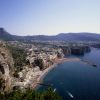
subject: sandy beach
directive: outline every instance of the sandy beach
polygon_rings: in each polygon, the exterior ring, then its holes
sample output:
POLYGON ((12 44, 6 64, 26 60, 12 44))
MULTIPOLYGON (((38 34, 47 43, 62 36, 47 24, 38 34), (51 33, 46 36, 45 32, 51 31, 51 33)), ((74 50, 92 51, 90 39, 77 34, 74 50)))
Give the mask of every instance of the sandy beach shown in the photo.
POLYGON ((37 81, 36 82, 32 84, 32 88, 37 89, 39 86, 40 85, 44 82, 43 81, 44 78, 48 73, 49 72, 54 68, 58 65, 57 64, 63 63, 69 61, 80 61, 80 59, 78 58, 64 58, 60 59, 56 59, 54 64, 42 71, 42 74, 37 77, 37 81))

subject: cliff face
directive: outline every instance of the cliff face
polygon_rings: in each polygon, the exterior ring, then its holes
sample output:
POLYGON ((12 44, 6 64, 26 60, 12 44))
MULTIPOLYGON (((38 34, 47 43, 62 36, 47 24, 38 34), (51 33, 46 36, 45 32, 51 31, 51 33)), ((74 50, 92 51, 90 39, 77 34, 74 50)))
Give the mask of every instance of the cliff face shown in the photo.
POLYGON ((71 55, 71 48, 66 46, 60 46, 60 47, 62 50, 64 55, 67 56, 71 55))
POLYGON ((60 46, 60 47, 62 50, 65 56, 76 55, 84 55, 86 53, 91 51, 90 47, 88 46, 84 46, 86 45, 82 46, 74 46, 70 47, 64 46, 60 46))
POLYGON ((7 48, 5 43, 1 41, 0 42, 0 79, 1 77, 4 81, 4 85, 3 92, 5 89, 5 91, 9 89, 11 86, 12 73, 14 68, 14 64, 12 56, 7 48))
POLYGON ((89 46, 75 46, 77 47, 72 47, 71 50, 71 54, 78 55, 84 55, 86 53, 91 51, 89 46))

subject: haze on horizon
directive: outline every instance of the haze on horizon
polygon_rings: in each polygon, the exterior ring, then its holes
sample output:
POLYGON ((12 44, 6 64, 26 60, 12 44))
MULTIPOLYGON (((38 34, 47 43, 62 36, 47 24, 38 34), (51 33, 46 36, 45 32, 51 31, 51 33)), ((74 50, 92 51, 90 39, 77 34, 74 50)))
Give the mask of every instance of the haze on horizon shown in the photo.
POLYGON ((100 0, 1 0, 0 3, 0 27, 4 27, 6 30, 12 34, 21 35, 41 35, 39 34, 46 35, 54 35, 59 33, 76 32, 85 32, 100 33, 100 0))

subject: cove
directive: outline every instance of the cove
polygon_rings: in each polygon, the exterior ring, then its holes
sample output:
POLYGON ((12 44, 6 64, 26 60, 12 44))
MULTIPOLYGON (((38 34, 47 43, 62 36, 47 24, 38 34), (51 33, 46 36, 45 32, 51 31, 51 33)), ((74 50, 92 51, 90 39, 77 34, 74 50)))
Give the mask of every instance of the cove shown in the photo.
MULTIPOLYGON (((98 49, 94 49, 89 53, 88 53, 83 56, 78 57, 85 60, 88 60, 94 62, 97 66, 98 67, 94 67, 88 64, 83 63, 85 62, 77 61, 70 61, 59 64, 47 74, 44 78, 43 82, 46 84, 52 84, 52 87, 62 96, 63 100, 100 100, 100 50, 98 49), (73 98, 72 98, 70 94, 72 94, 73 98)), ((38 90, 43 90, 47 88, 48 87, 42 86, 40 86, 38 90)))

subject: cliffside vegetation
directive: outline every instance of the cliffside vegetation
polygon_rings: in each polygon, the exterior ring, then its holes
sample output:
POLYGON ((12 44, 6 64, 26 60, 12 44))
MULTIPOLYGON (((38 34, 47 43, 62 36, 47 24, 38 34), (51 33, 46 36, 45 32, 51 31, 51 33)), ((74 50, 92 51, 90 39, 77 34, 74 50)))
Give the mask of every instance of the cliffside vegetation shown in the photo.
POLYGON ((14 66, 16 67, 17 71, 20 71, 22 69, 22 65, 23 67, 26 63, 26 57, 27 55, 25 50, 24 49, 11 46, 8 46, 9 49, 12 54, 14 61, 14 66))
POLYGON ((38 66, 39 66, 42 71, 43 67, 43 60, 41 59, 37 59, 33 62, 36 64, 33 65, 38 66))
POLYGON ((45 91, 41 92, 33 90, 28 89, 24 92, 23 92, 19 90, 15 90, 11 92, 2 94, 1 92, 0 94, 0 100, 61 100, 61 97, 57 94, 59 93, 53 92, 53 89, 51 88, 49 88, 45 91))
MULTIPOLYGON (((3 92, 5 87, 5 80, 4 79, 0 77, 0 92, 3 92)), ((0 100, 1 100, 1 99, 0 98, 0 100)))

